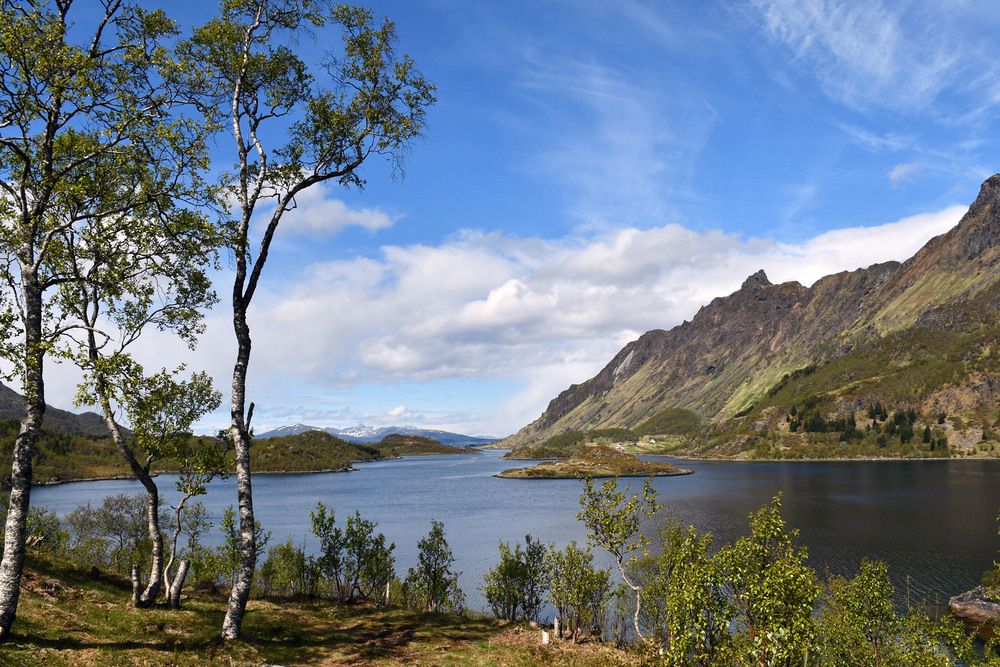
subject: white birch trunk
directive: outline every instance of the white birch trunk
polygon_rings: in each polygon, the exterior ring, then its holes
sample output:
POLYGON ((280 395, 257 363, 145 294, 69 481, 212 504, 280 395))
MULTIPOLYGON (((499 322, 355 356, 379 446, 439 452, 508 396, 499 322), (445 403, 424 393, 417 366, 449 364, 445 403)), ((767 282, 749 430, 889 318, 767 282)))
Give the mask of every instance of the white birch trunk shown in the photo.
POLYGON ((24 362, 24 383, 27 411, 14 444, 12 456, 11 487, 5 528, 3 557, 0 561, 0 641, 7 641, 16 615, 26 550, 26 526, 29 510, 32 479, 32 458, 38 433, 41 429, 45 408, 43 373, 42 318, 42 291, 37 278, 37 273, 22 263, 21 273, 24 296, 25 355, 24 362))

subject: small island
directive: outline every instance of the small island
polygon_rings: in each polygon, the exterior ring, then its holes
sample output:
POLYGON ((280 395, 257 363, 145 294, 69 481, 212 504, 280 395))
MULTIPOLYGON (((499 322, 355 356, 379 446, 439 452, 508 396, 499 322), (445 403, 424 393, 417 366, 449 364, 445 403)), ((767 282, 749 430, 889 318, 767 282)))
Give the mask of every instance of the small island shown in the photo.
POLYGON ((567 459, 549 462, 544 462, 532 467, 508 469, 495 476, 502 478, 525 479, 564 479, 581 478, 670 476, 690 474, 694 471, 677 468, 669 463, 644 461, 635 456, 607 446, 583 447, 567 459))

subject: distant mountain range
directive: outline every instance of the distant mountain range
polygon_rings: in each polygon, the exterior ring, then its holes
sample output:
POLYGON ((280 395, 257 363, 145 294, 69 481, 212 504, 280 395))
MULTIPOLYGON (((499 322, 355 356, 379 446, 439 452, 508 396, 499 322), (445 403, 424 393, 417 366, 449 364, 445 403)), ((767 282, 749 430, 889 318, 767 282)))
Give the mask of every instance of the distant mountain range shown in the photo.
MULTIPOLYGON (((77 414, 47 405, 43 421, 43 428, 55 432, 97 438, 110 437, 102 416, 94 412, 86 412, 77 414)), ((21 419, 25 417, 26 407, 26 402, 23 396, 3 384, 0 384, 0 420, 21 419)))
POLYGON ((821 278, 808 288, 794 281, 773 285, 762 270, 749 276, 738 291, 705 304, 693 318, 669 330, 652 330, 626 345, 595 377, 560 392, 538 419, 497 444, 514 449, 579 441, 587 432, 619 428, 639 434, 672 433, 665 424, 680 414, 697 424, 688 453, 728 456, 746 456, 753 450, 781 452, 823 444, 835 448, 822 456, 836 456, 838 419, 842 442, 866 436, 883 448, 886 442, 907 443, 892 433, 876 439, 879 409, 905 410, 909 424, 932 433, 935 443, 945 437, 955 453, 989 452, 1000 443, 1000 173, 983 183, 979 196, 955 228, 931 240, 907 261, 882 263, 821 278), (812 421, 798 429, 804 410, 812 421))
POLYGON ((332 427, 320 427, 301 424, 285 425, 254 437, 258 439, 264 439, 273 437, 295 435, 315 430, 325 432, 347 441, 358 443, 380 442, 386 436, 392 434, 419 436, 433 439, 443 444, 455 446, 477 446, 493 443, 496 439, 454 433, 440 430, 418 428, 411 426, 391 426, 375 427, 360 425, 343 429, 332 427))

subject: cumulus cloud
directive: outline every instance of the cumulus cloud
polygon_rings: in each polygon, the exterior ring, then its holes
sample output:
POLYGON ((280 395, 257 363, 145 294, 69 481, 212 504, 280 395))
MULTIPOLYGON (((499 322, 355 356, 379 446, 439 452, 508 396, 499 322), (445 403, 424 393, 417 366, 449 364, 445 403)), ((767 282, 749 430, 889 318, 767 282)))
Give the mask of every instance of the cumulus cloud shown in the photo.
MULTIPOLYGON (((388 214, 377 208, 353 209, 340 199, 332 196, 333 189, 326 182, 306 189, 296 196, 294 207, 284 214, 282 221, 283 234, 294 235, 306 235, 317 238, 334 236, 347 227, 360 227, 372 233, 390 227, 402 217, 388 214)), ((274 208, 273 204, 269 206, 262 206, 256 218, 256 225, 260 231, 265 227, 274 208)))
POLYGON ((379 257, 330 262, 315 266, 304 283, 272 287, 253 315, 259 321, 278 323, 254 334, 260 381, 272 374, 290 374, 316 386, 345 387, 375 383, 441 382, 457 378, 515 380, 524 389, 497 406, 510 430, 535 417, 559 390, 593 375, 629 340, 652 328, 669 328, 688 318, 714 297, 731 293, 753 272, 763 267, 774 282, 796 280, 808 285, 824 275, 912 255, 927 240, 953 226, 967 208, 957 206, 875 227, 839 229, 795 245, 714 231, 696 232, 675 224, 647 229, 628 228, 584 238, 576 236, 547 241, 492 233, 465 233, 437 246, 388 246, 379 257))
MULTIPOLYGON (((956 206, 878 226, 838 229, 795 244, 672 225, 545 240, 492 233, 465 232, 437 245, 386 246, 379 256, 314 264, 298 284, 272 281, 261 289, 251 313, 254 345, 249 384, 257 407, 257 429, 297 421, 342 426, 351 421, 382 424, 415 422, 474 433, 505 434, 536 418, 558 392, 597 373, 623 345, 651 328, 670 328, 691 317, 712 298, 734 292, 749 274, 763 268, 773 282, 796 280, 807 285, 830 273, 909 257, 930 238, 954 226, 967 207, 956 206), (420 404, 420 396, 398 397, 391 404, 375 407, 365 402, 373 387, 430 386, 464 382, 461 392, 452 391, 446 405, 420 404), (479 385, 506 382, 488 408, 470 407, 470 397, 479 385), (331 395, 362 395, 348 405, 333 405, 331 395)), ((219 311, 208 318, 208 330, 193 358, 180 343, 168 337, 148 336, 137 351, 151 370, 184 358, 191 368, 206 368, 215 378, 217 387, 228 387, 234 359, 231 322, 219 311)), ((48 384, 56 405, 63 383, 48 384)), ((211 427, 225 425, 225 411, 220 411, 211 427)))

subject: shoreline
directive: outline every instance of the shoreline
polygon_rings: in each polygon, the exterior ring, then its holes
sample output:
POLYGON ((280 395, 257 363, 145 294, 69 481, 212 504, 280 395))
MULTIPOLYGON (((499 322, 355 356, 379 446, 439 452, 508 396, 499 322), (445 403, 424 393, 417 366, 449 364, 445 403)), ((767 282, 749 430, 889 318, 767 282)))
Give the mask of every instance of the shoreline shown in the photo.
MULTIPOLYGON (((479 453, 475 451, 470 452, 444 453, 422 453, 386 456, 380 459, 369 461, 355 461, 346 467, 336 468, 293 470, 266 470, 252 471, 252 475, 280 475, 319 474, 355 472, 360 470, 353 465, 359 463, 374 463, 384 461, 401 460, 408 457, 472 455, 479 453)), ((52 480, 33 481, 32 487, 38 487, 57 486, 70 483, 108 481, 136 480, 133 474, 116 474, 106 476, 73 478, 63 478, 52 480)), ((153 478, 163 475, 178 474, 177 470, 163 470, 149 474, 153 478)), ((234 475, 236 471, 228 471, 226 475, 234 475)))
MULTIPOLYGON (((932 462, 994 461, 1000 463, 1000 458, 982 457, 914 457, 907 458, 893 457, 838 458, 766 459, 712 458, 685 455, 644 453, 639 456, 653 456, 684 461, 740 463, 751 464, 784 463, 901 463, 926 461, 932 462)), ((106 476, 37 481, 32 483, 32 487, 58 486, 71 483, 105 481, 132 480, 136 479, 132 474, 117 474, 106 476)), ((273 470, 251 471, 255 475, 275 475, 320 474, 360 471, 353 464, 345 468, 313 470, 273 470)), ((451 454, 433 454, 429 453, 387 457, 378 461, 401 460, 407 456, 451 456, 451 454)), ((537 459, 519 458, 517 459, 503 459, 510 461, 533 461, 539 463, 549 461, 560 461, 566 459, 537 459)), ((165 470, 159 472, 151 473, 151 477, 168 474, 177 474, 176 471, 165 470)), ((689 474, 696 471, 688 471, 684 473, 675 473, 661 474, 655 476, 675 476, 679 474, 689 474)), ((561 479, 554 477, 537 477, 531 479, 561 479)), ((371 463, 376 461, 357 461, 356 463, 371 463)), ((631 475, 631 477, 647 477, 648 475, 631 475)), ((507 480, 515 477, 502 477, 507 480)), ((501 477, 499 473, 493 477, 501 477)))

